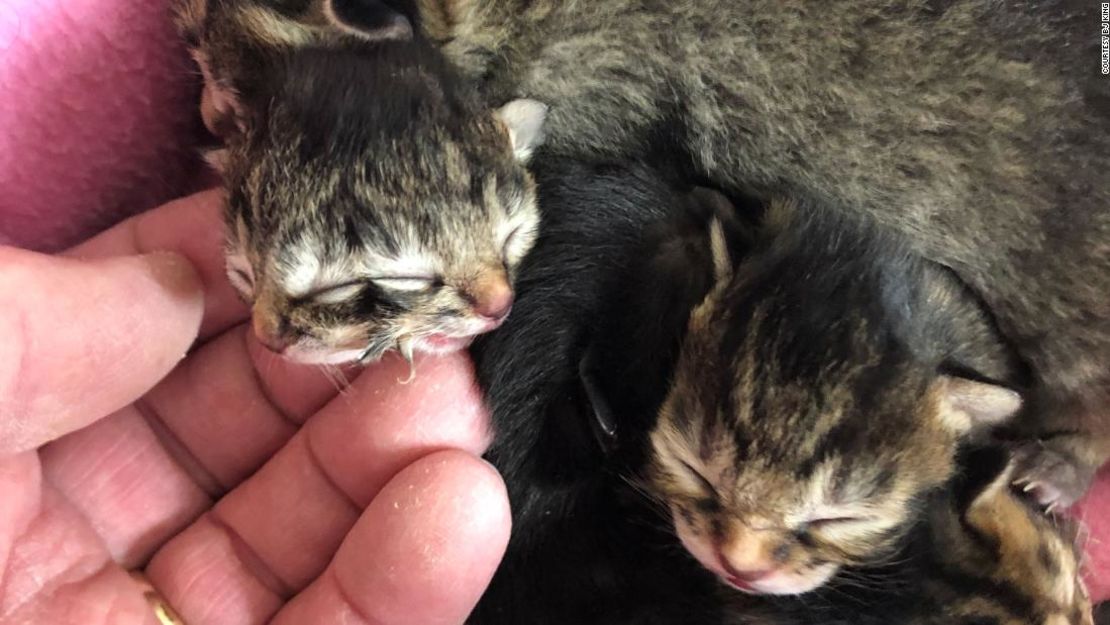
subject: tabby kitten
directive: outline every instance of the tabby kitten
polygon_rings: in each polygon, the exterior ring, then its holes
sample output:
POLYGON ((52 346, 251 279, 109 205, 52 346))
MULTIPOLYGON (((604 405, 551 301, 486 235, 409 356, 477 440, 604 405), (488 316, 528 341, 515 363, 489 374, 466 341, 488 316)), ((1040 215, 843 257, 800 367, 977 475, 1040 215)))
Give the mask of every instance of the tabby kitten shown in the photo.
POLYGON ((952 269, 987 304, 1004 336, 1033 369, 1029 416, 1022 435, 1050 437, 1032 447, 1021 477, 1043 503, 1069 504, 1080 494, 1110 449, 1105 435, 1110 427, 1110 298, 1110 83, 1096 73, 1097 41, 1090 29, 1097 5, 1075 0, 871 0, 831 3, 812 0, 702 0, 695 2, 512 0, 419 0, 424 29, 497 103, 515 97, 536 98, 552 106, 547 126, 549 146, 561 154, 632 158, 668 141, 671 154, 684 155, 702 177, 731 192, 753 188, 760 194, 808 198, 841 213, 864 217, 907 237, 917 252, 952 269))
POLYGON ((1022 369, 997 337, 990 320, 954 276, 915 255, 899 240, 865 223, 808 206, 773 202, 754 246, 734 265, 718 226, 712 239, 717 283, 706 299, 693 310, 671 389, 651 435, 650 489, 669 506, 681 542, 705 567, 736 588, 752 593, 796 594, 819 587, 845 565, 864 564, 889 556, 915 521, 923 496, 946 481, 953 471, 955 447, 960 440, 1011 418, 1021 406, 1022 369))
MULTIPOLYGON (((1006 457, 995 448, 956 456, 956 478, 922 496, 923 511, 885 561, 869 568, 848 568, 823 588, 799 598, 740 594, 718 581, 681 549, 669 519, 663 522, 653 498, 644 497, 641 483, 652 453, 649 437, 667 391, 690 312, 714 285, 708 223, 716 216, 735 256, 744 253, 757 237, 718 194, 685 191, 681 181, 640 166, 586 166, 539 155, 536 166, 542 221, 540 239, 521 266, 517 310, 502 328, 480 339, 474 348, 478 377, 490 404, 496 436, 488 457, 506 479, 515 527, 506 556, 469 622, 478 625, 967 625, 1089 625, 1089 606, 1077 575, 1077 555, 1068 536, 1007 489, 1006 457)), ((744 205, 739 217, 759 217, 759 205, 744 205)))
POLYGON ((511 308, 516 267, 534 239, 537 220, 533 182, 523 165, 540 141, 544 105, 518 100, 491 112, 425 41, 393 33, 402 15, 386 21, 378 37, 317 36, 319 30, 289 21, 264 3, 212 1, 185 5, 182 21, 199 58, 207 60, 208 100, 234 101, 233 110, 210 112, 211 126, 226 130, 226 116, 233 118, 235 128, 224 135, 227 145, 210 157, 227 181, 228 278, 252 305, 254 330, 263 345, 301 363, 331 363, 376 359, 386 350, 442 352, 464 348, 475 336, 499 326, 511 308))
POLYGON ((408 18, 377 0, 351 0, 335 8, 323 0, 177 0, 173 6, 176 24, 202 74, 201 117, 212 134, 223 137, 245 130, 243 126, 249 113, 241 100, 241 92, 260 89, 257 77, 276 57, 301 47, 358 42, 407 41, 414 35, 408 18), (362 27, 357 29, 337 29, 337 12, 362 27))
POLYGON ((957 462, 961 470, 950 485, 929 497, 924 519, 898 555, 898 563, 878 571, 853 571, 851 576, 833 582, 825 594, 791 601, 754 600, 734 595, 725 599, 729 608, 728 625, 1078 625, 1093 625, 1092 608, 1080 575, 1080 560, 1075 545, 1075 526, 1045 517, 1039 510, 1010 489, 1014 465, 999 447, 966 450, 957 462))

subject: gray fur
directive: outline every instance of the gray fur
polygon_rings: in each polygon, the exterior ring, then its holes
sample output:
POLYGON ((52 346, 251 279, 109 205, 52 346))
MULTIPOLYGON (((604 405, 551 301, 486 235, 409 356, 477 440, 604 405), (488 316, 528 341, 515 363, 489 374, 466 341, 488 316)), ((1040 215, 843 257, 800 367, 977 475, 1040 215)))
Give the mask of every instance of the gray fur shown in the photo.
MULTIPOLYGON (((531 97, 552 105, 546 133, 554 152, 624 158, 663 148, 687 156, 697 173, 732 191, 752 190, 815 200, 833 209, 865 217, 908 238, 917 252, 951 269, 987 304, 1005 338, 1034 370, 1035 421, 1024 432, 1106 430, 1110 413, 1110 192, 1110 82, 1097 75, 1096 3, 1058 0, 1032 3, 1015 0, 871 0, 835 3, 801 0, 702 0, 697 2, 466 0, 424 0, 424 28, 469 75, 484 84, 489 98, 531 97)), ((1095 467, 1105 455, 1085 440, 1061 443, 1064 453, 1095 467)))

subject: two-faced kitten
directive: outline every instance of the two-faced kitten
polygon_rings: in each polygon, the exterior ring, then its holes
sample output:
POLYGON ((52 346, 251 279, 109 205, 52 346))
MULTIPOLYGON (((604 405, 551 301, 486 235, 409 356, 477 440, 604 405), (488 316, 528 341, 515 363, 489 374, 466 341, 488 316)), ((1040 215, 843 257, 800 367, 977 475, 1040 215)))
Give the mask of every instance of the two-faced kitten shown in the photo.
MULTIPOLYGON (((387 350, 442 352, 463 348, 477 335, 500 325, 511 308, 516 267, 534 239, 537 220, 533 182, 523 165, 539 142, 545 106, 522 100, 491 111, 454 73, 437 52, 419 38, 398 36, 391 30, 380 37, 309 37, 318 31, 292 22, 264 4, 210 1, 199 19, 186 20, 198 55, 210 62, 205 72, 224 72, 208 82, 220 81, 234 88, 214 90, 235 101, 234 109, 217 114, 233 116, 233 128, 224 135, 226 146, 209 157, 225 178, 227 188, 228 274, 233 285, 252 303, 255 334, 269 348, 301 362, 332 363, 375 359, 387 350), (243 32, 264 40, 268 47, 236 40, 243 32)), ((400 15, 381 28, 393 29, 400 15)))
POLYGON ((647 473, 652 490, 669 508, 682 543, 707 568, 735 587, 752 593, 790 594, 808 592, 828 581, 842 566, 865 564, 888 557, 916 520, 925 496, 951 476, 958 441, 1010 420, 1022 406, 1017 391, 1026 378, 979 304, 949 272, 916 256, 902 241, 862 222, 792 202, 772 202, 753 248, 730 257, 728 239, 718 225, 709 243, 715 255, 716 286, 693 311, 671 389, 651 436, 653 456, 647 473))

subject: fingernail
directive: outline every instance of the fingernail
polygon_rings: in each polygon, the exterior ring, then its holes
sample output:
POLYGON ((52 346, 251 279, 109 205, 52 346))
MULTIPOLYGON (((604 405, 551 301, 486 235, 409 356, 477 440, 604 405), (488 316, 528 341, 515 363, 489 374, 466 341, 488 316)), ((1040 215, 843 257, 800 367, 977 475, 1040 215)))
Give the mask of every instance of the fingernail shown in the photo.
POLYGON ((203 296, 203 288, 199 277, 194 267, 184 256, 176 253, 164 251, 159 251, 142 255, 142 260, 147 264, 151 275, 155 280, 169 291, 190 298, 203 296))

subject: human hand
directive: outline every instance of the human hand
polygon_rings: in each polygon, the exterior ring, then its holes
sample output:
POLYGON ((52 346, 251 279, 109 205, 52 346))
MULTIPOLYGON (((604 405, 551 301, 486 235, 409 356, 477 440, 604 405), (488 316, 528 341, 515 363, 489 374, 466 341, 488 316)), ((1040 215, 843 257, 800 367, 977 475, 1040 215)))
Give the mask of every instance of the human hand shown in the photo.
POLYGON ((408 364, 392 358, 363 371, 337 396, 332 373, 288 364, 257 345, 243 323, 247 313, 223 278, 217 192, 207 192, 136 217, 58 258, 0 247, 0 494, 0 623, 155 624, 154 614, 125 570, 142 566, 157 589, 190 625, 273 623, 461 624, 484 589, 506 546, 510 518, 502 482, 493 469, 476 457, 488 444, 488 427, 465 355, 418 360, 415 380, 407 384, 408 364), (155 249, 183 254, 134 255, 155 249))

